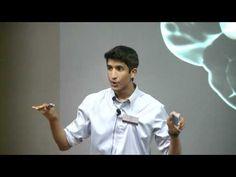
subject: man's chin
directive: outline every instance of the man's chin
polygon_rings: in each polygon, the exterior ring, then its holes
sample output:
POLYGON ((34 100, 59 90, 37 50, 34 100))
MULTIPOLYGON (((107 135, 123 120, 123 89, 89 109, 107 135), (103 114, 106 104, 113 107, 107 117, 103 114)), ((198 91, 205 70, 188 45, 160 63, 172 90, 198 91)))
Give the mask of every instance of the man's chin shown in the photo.
POLYGON ((111 89, 115 92, 119 91, 120 90, 119 87, 112 87, 111 85, 111 89))

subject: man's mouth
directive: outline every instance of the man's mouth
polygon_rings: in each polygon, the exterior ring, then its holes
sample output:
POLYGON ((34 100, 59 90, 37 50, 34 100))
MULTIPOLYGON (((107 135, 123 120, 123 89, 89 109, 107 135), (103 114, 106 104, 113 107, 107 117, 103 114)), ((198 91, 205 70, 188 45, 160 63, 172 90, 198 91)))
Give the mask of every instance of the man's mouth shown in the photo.
POLYGON ((113 81, 110 82, 112 87, 117 87, 118 86, 118 82, 111 82, 113 81))

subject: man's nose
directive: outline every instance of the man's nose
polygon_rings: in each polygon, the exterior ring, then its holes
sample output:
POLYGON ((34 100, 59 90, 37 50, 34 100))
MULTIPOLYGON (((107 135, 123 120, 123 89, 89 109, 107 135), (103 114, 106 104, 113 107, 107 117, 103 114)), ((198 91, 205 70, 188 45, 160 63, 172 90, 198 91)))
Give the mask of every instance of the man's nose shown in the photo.
POLYGON ((115 69, 114 68, 111 72, 111 78, 113 79, 117 78, 117 73, 115 69))

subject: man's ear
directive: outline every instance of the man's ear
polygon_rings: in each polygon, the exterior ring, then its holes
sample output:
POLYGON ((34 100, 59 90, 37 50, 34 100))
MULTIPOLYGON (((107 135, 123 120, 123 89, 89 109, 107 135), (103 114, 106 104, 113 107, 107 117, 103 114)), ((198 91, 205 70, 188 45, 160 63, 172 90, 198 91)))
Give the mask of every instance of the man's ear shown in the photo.
POLYGON ((130 73, 131 73, 131 78, 133 81, 136 76, 137 72, 137 68, 133 68, 130 73))

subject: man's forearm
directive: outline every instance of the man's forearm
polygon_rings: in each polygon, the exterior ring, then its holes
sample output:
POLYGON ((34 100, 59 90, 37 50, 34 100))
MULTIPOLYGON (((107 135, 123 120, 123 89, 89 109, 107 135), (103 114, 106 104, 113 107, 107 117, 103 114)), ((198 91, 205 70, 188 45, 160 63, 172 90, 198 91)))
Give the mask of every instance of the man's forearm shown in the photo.
POLYGON ((63 151, 68 150, 70 147, 69 143, 68 143, 64 129, 60 124, 60 123, 59 119, 49 120, 51 130, 52 132, 53 137, 60 150, 63 151))
POLYGON ((169 151, 168 155, 169 154, 170 155, 180 155, 181 153, 181 145, 179 137, 171 137, 169 151))

